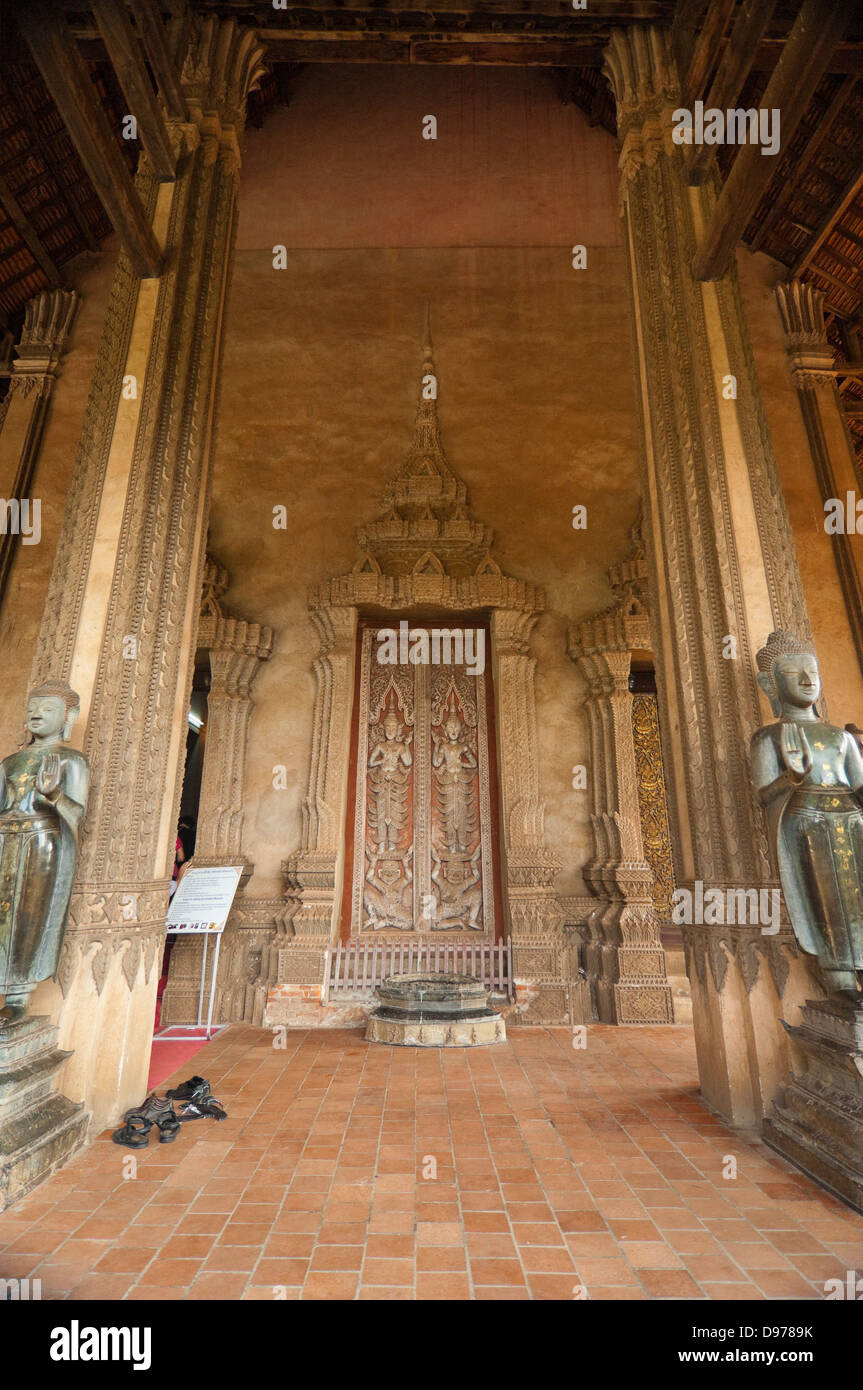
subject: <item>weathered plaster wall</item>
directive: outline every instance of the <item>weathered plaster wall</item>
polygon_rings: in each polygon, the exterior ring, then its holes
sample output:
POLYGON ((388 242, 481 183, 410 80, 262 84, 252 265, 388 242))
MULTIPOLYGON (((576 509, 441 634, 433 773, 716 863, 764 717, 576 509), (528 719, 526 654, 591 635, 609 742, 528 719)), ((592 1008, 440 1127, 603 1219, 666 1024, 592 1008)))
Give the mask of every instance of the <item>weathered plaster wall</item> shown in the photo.
POLYGON ((580 679, 566 655, 566 626, 610 601, 605 568, 624 555, 637 509, 637 426, 624 258, 619 238, 615 142, 560 102, 544 74, 487 69, 447 71, 353 68, 305 71, 292 105, 249 134, 243 170, 239 243, 231 294, 213 494, 210 548, 233 575, 226 601, 235 612, 277 628, 276 651, 257 679, 247 773, 245 850, 257 863, 251 893, 280 892, 279 861, 300 844, 300 810, 309 772, 316 644, 306 608, 307 587, 353 567, 356 525, 377 516, 382 492, 400 466, 409 444, 419 380, 425 307, 430 302, 440 388, 439 413, 450 464, 467 485, 473 514, 494 527, 496 557, 506 571, 545 587, 549 608, 535 635, 542 788, 547 801, 547 841, 565 863, 561 891, 584 892, 579 870, 590 851, 586 793, 571 790, 572 766, 588 756, 580 679), (422 116, 438 115, 438 141, 421 140, 422 116), (572 507, 588 504, 588 530, 572 530, 572 507), (588 269, 572 270, 571 246, 588 246, 588 269), (288 532, 272 529, 272 508, 288 507, 288 532), (288 247, 287 270, 272 269, 272 247, 288 247), (273 766, 287 766, 289 789, 273 789, 273 766))
MULTIPOLYGON (((18 747, 23 736, 23 718, 32 661, 66 503, 68 489, 79 441, 117 255, 112 238, 97 255, 85 254, 63 268, 68 287, 79 291, 80 301, 54 388, 31 492, 41 503, 41 539, 38 545, 17 547, 0 616, 0 651, 3 663, 3 683, 0 701, 0 757, 18 747)), ((73 738, 80 745, 80 728, 73 738)))
POLYGON ((793 384, 785 350, 781 320, 773 290, 777 280, 785 276, 785 268, 764 255, 740 251, 738 261, 742 290, 767 418, 793 532, 797 556, 831 720, 843 726, 847 722, 863 723, 863 683, 834 558, 831 538, 824 530, 824 509, 796 389, 793 384))

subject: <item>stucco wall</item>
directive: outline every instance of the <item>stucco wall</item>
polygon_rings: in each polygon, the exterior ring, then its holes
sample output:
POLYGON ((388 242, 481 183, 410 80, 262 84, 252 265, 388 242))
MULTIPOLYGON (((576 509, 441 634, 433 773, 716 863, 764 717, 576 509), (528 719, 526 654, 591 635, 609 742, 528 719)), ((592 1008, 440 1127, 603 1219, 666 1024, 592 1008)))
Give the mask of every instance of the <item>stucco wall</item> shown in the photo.
POLYGON ((378 515, 381 496, 408 451, 419 382, 426 303, 431 305, 443 438, 451 466, 467 485, 472 513, 495 529, 495 556, 507 572, 545 587, 549 606, 535 634, 541 785, 547 801, 547 842, 564 860, 561 891, 583 892, 579 869, 590 851, 586 793, 572 790, 572 766, 588 758, 579 676, 566 655, 566 626, 611 601, 605 569, 625 554, 638 507, 635 397, 624 258, 619 236, 615 142, 558 99, 546 74, 484 69, 401 71, 371 68, 305 70, 290 108, 276 112, 259 132, 249 131, 242 175, 239 241, 229 309, 211 524, 211 549, 232 574, 229 607, 278 629, 275 653, 258 678, 249 749, 245 851, 257 862, 251 893, 280 892, 279 860, 300 845, 300 809, 309 774, 316 643, 305 605, 308 586, 351 568, 357 556, 355 528, 378 515), (420 124, 427 113, 438 116, 438 141, 422 141, 420 124), (572 530, 572 507, 588 504, 588 530, 572 530), (572 269, 571 247, 588 246, 588 269, 572 269), (288 531, 273 530, 272 508, 288 507, 288 531), (289 789, 273 790, 273 765, 288 768, 289 789), (272 247, 287 246, 287 270, 273 270, 272 247))

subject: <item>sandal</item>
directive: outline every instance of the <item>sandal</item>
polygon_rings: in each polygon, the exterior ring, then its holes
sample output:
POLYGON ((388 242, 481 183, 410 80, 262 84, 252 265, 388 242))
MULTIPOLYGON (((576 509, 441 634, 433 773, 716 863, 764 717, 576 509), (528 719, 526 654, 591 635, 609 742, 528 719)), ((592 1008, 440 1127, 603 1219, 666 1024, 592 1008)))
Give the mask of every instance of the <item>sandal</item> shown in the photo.
POLYGON ((182 1108, 179 1114, 179 1121, 181 1122, 207 1117, 219 1120, 227 1118, 227 1112, 219 1101, 209 1094, 199 1099, 187 1102, 182 1108))
POLYGON ((179 1086, 166 1092, 166 1097, 170 1100, 188 1100, 197 1101, 209 1094, 210 1086, 207 1080, 199 1076, 195 1075, 182 1082, 179 1086))
POLYGON ((146 1147, 149 1140, 149 1132, 153 1123, 139 1112, 131 1112, 126 1116, 124 1125, 112 1133, 112 1140, 116 1143, 135 1149, 146 1147))
POLYGON ((171 1106, 170 1112, 163 1115, 164 1116, 156 1121, 160 1134, 160 1143, 172 1143, 180 1132, 180 1123, 171 1106))
POLYGON ((150 1095, 145 1101, 137 1112, 146 1120, 157 1125, 160 1133, 160 1143, 169 1143, 175 1140, 179 1131, 179 1124, 170 1099, 150 1095))

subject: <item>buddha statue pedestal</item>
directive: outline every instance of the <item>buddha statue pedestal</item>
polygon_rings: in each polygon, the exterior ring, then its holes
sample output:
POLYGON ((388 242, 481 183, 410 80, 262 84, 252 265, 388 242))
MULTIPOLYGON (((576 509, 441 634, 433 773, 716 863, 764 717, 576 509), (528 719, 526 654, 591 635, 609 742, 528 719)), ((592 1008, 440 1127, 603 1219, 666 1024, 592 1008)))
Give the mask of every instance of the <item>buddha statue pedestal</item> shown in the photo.
POLYGON ((850 997, 835 997, 805 1003, 802 1024, 798 1026, 784 1025, 804 1066, 799 1073, 795 1067, 791 1083, 775 1101, 771 1114, 764 1122, 763 1137, 767 1144, 863 1213, 863 1003, 857 1003, 850 997))
POLYGON ((28 1016, 11 1023, 0 1019, 0 1210, 4 1210, 36 1186, 53 1171, 67 1161, 85 1142, 90 1117, 81 1104, 74 1103, 53 1089, 58 1071, 70 1054, 57 1048, 58 1028, 45 1016, 28 1016))

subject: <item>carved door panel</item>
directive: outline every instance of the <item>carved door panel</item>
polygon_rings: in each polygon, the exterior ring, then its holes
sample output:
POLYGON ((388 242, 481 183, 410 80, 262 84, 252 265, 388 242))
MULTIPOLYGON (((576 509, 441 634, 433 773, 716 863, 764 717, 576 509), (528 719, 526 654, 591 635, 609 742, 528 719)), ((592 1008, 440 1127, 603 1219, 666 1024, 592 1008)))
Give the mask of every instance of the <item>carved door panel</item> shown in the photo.
MULTIPOLYGON (((381 664, 381 634, 393 628, 361 627, 354 743, 356 774, 353 804, 349 811, 347 869, 350 885, 350 935, 450 934, 471 940, 493 940, 499 912, 491 787, 496 786, 488 679, 484 674, 469 674, 467 665, 427 661, 381 664)), ((460 635, 434 645, 433 634, 442 630, 411 626, 410 635, 416 652, 418 634, 426 632, 428 656, 450 656, 459 649, 466 629, 455 623, 445 633, 460 635)))

